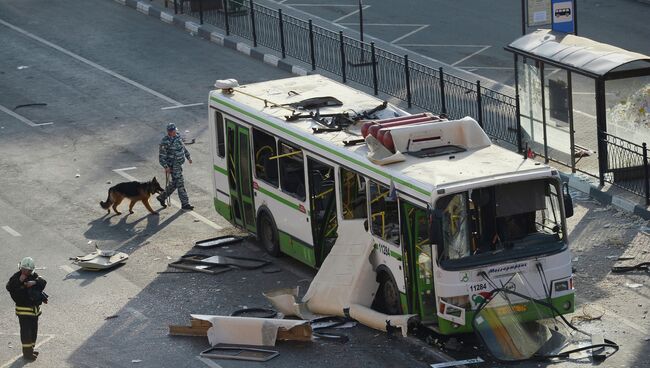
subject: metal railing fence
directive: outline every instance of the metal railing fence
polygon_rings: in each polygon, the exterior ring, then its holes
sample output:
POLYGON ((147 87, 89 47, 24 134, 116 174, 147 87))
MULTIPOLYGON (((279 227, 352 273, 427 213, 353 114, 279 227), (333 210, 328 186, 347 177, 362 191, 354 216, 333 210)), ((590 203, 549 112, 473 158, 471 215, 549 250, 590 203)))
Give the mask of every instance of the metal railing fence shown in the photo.
POLYGON ((352 81, 372 88, 375 95, 381 92, 406 102, 409 107, 415 106, 439 114, 445 114, 451 118, 473 116, 490 136, 518 147, 516 99, 480 86, 480 82, 471 82, 444 72, 442 68, 436 69, 408 60, 408 55, 398 55, 378 47, 373 43, 361 42, 345 35, 313 24, 311 20, 305 21, 255 3, 251 0, 174 0, 175 12, 188 14, 199 19, 201 23, 207 23, 226 30, 227 35, 233 34, 252 41, 254 47, 259 45, 280 52, 283 58, 291 57, 310 65, 312 70, 320 69, 341 77, 343 82, 352 81))
MULTIPOLYGON (((513 97, 481 86, 480 81, 471 82, 444 72, 443 68, 436 69, 414 61, 410 61, 408 55, 398 55, 378 47, 373 43, 368 43, 316 25, 310 20, 306 21, 284 14, 281 9, 276 10, 257 4, 252 0, 170 0, 175 12, 188 14, 198 19, 201 24, 207 23, 225 30, 227 35, 233 34, 252 41, 254 47, 263 46, 279 52, 282 58, 290 57, 310 65, 312 71, 320 69, 341 77, 343 84, 352 81, 372 88, 375 95, 381 92, 406 102, 409 108, 413 106, 452 118, 474 117, 490 137, 512 147, 519 152, 524 151, 519 116, 518 96, 513 97)), ((638 145, 609 134, 601 132, 598 139, 606 149, 608 171, 600 174, 603 180, 645 198, 646 204, 650 204, 650 197, 647 148, 645 143, 638 145)))

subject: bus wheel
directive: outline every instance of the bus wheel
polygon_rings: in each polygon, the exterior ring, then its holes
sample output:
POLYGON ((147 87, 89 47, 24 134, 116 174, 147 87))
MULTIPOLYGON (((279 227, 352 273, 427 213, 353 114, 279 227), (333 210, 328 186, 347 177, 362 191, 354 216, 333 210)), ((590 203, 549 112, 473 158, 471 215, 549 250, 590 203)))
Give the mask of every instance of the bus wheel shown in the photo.
POLYGON ((259 227, 258 232, 258 239, 261 243, 267 253, 275 257, 279 256, 280 254, 279 240, 277 228, 274 221, 272 217, 266 213, 262 213, 258 220, 259 227))
POLYGON ((392 277, 384 273, 381 277, 379 287, 373 305, 373 307, 379 311, 389 315, 398 315, 402 314, 402 310, 400 294, 396 284, 392 277))

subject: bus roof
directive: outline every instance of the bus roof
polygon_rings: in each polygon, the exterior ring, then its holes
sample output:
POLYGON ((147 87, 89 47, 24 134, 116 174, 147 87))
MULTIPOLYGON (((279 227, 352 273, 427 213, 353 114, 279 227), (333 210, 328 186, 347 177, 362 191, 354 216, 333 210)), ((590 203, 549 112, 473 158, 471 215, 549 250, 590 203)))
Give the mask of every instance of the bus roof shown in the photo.
MULTIPOLYGON (((371 110, 380 105, 383 101, 365 93, 320 75, 308 75, 244 85, 234 88, 235 93, 226 93, 221 90, 213 90, 210 94, 210 104, 242 113, 247 116, 246 121, 267 130, 264 123, 271 121, 274 126, 280 126, 283 132, 299 132, 303 134, 288 134, 289 138, 303 141, 296 144, 318 152, 317 147, 332 147, 335 154, 339 153, 337 158, 329 158, 341 163, 348 158, 351 163, 359 163, 375 172, 384 172, 393 177, 416 180, 418 187, 430 193, 433 189, 464 183, 469 183, 507 175, 539 172, 540 176, 549 175, 550 168, 532 160, 526 160, 523 156, 493 144, 479 148, 470 148, 463 152, 421 158, 407 154, 404 161, 382 166, 372 163, 367 157, 370 148, 365 144, 349 146, 344 145, 344 141, 362 138, 360 122, 341 131, 313 134, 312 128, 316 123, 310 118, 287 122, 285 117, 293 114, 290 104, 312 98, 330 96, 343 102, 343 106, 325 107, 317 109, 320 114, 347 112, 357 114, 371 110), (268 118, 274 116, 277 120, 268 118)), ((409 115, 409 113, 389 104, 387 108, 376 113, 377 117, 381 119, 409 115)), ((298 111, 306 114, 310 111, 298 111)))

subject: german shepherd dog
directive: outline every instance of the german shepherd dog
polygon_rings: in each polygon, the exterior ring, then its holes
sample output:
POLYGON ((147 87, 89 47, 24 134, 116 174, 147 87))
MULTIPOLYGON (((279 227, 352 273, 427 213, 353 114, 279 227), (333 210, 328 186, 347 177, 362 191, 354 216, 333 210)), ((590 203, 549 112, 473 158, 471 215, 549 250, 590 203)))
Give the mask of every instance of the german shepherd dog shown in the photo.
POLYGON ((129 213, 133 214, 133 208, 136 202, 141 201, 143 204, 151 214, 158 214, 151 207, 148 201, 151 195, 164 192, 164 191, 155 177, 151 181, 145 182, 140 182, 136 181, 119 183, 108 190, 108 195, 105 202, 100 201, 100 206, 105 209, 110 213, 111 204, 113 210, 118 215, 122 214, 117 210, 117 206, 122 202, 124 198, 128 198, 131 201, 129 205, 129 213))

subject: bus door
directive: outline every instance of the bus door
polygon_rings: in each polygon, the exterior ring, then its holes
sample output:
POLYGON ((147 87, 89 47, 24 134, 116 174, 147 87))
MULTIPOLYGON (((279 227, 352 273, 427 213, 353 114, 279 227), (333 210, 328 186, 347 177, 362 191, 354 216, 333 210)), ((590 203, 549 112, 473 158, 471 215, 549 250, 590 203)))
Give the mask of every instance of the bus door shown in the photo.
POLYGON ((255 214, 252 191, 252 183, 249 138, 249 129, 227 120, 227 160, 229 187, 233 219, 236 224, 250 231, 256 231, 255 222, 255 214))
POLYGON ((337 226, 338 228, 335 183, 335 173, 333 167, 308 157, 310 211, 313 241, 315 254, 316 266, 320 266, 329 253, 335 242, 337 237, 337 226))
POLYGON ((408 278, 407 295, 409 299, 409 313, 418 313, 423 323, 437 321, 434 287, 432 251, 429 233, 430 228, 428 218, 427 211, 400 198, 402 222, 406 225, 401 227, 404 248, 406 255, 403 260, 405 272, 408 278))

